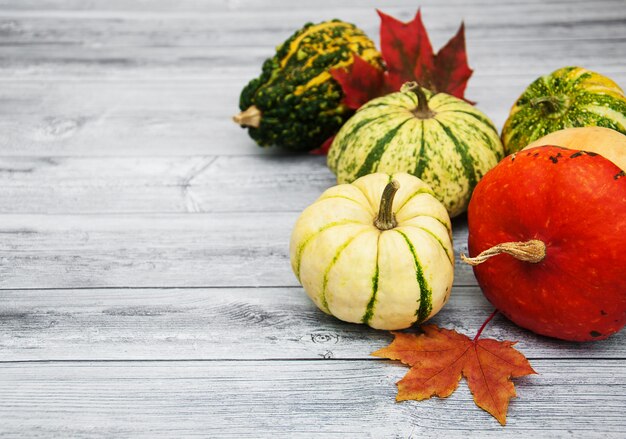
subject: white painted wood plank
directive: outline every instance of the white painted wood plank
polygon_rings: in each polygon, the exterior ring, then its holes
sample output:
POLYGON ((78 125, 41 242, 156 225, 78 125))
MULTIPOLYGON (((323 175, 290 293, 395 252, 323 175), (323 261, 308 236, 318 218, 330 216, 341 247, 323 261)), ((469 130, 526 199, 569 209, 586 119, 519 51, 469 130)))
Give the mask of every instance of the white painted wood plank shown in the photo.
MULTIPOLYGON (((235 69, 256 67, 259 73, 264 60, 273 55, 274 47, 285 39, 281 37, 262 46, 244 47, 215 46, 145 47, 126 46, 110 47, 59 46, 55 50, 47 45, 16 45, 0 46, 0 77, 15 79, 44 79, 50 77, 72 78, 127 79, 162 78, 166 77, 193 78, 204 77, 209 74, 220 74, 227 76, 235 69)), ((609 75, 625 70, 622 61, 626 55, 626 36, 602 39, 509 41, 510 40, 473 41, 468 33, 467 41, 469 64, 478 73, 490 76, 515 74, 523 72, 535 77, 569 65, 579 65, 609 75)))
MULTIPOLYGON (((283 11, 288 7, 313 11, 319 8, 330 9, 372 9, 380 7, 380 2, 376 0, 344 0, 339 4, 332 0, 321 0, 314 4, 307 2, 295 2, 291 0, 274 0, 270 1, 248 0, 149 0, 150 7, 147 11, 145 0, 21 0, 17 2, 13 0, 1 0, 0 5, 4 10, 29 11, 33 13, 52 12, 65 13, 77 11, 96 14, 128 14, 133 12, 146 15, 154 13, 167 13, 168 17, 171 13, 207 13, 219 11, 283 11)), ((583 8, 589 5, 588 1, 582 0, 508 0, 504 2, 500 0, 447 0, 443 2, 439 0, 424 0, 419 3, 424 7, 452 7, 456 9, 461 8, 483 8, 485 13, 489 12, 489 8, 504 4, 513 9, 523 7, 528 4, 540 5, 545 8, 560 4, 583 8)), ((387 7, 397 9, 410 7, 416 8, 412 2, 406 0, 396 1, 387 7)), ((621 0, 600 0, 595 4, 606 4, 619 5, 621 0)))
POLYGON ((379 3, 345 5, 327 0, 318 5, 268 2, 256 2, 234 9, 227 9, 207 3, 191 12, 182 5, 178 8, 166 11, 158 11, 158 5, 139 10, 125 3, 114 6, 108 2, 90 10, 81 9, 86 5, 75 5, 77 9, 64 11, 43 9, 28 11, 4 7, 0 13, 0 24, 4 31, 3 37, 7 44, 57 44, 66 46, 109 47, 130 46, 171 46, 204 45, 273 46, 287 37, 306 22, 318 22, 336 17, 356 24, 377 41, 379 20, 374 8, 380 8, 385 12, 402 20, 412 19, 419 5, 422 9, 424 21, 435 44, 439 46, 455 32, 462 20, 466 23, 468 34, 475 41, 553 39, 575 39, 612 38, 625 36, 623 22, 626 18, 626 12, 619 1, 611 0, 572 3, 490 2, 477 6, 476 2, 463 2, 459 4, 448 2, 402 2, 387 6, 379 3), (524 15, 523 23, 518 19, 524 15))
POLYGON ((624 384, 626 377, 623 361, 597 361, 592 365, 574 361, 555 361, 537 360, 532 363, 540 375, 515 380, 518 397, 510 403, 507 426, 503 428, 488 414, 475 406, 465 383, 449 398, 395 403, 396 383, 406 372, 407 367, 387 361, 299 361, 84 363, 0 363, 0 434, 11 437, 57 436, 70 437, 172 437, 193 436, 231 438, 319 437, 328 438, 363 437, 457 438, 476 437, 502 438, 513 437, 542 437, 619 438, 626 429, 624 384))
MULTIPOLYGON (((33 81, 10 80, 0 81, 0 134, 0 156, 117 156, 228 155, 248 155, 273 156, 282 152, 275 148, 259 148, 249 137, 246 132, 231 121, 231 116, 237 112, 240 89, 258 72, 256 68, 243 68, 229 78, 214 74, 204 79, 183 79, 142 81, 132 80, 107 81, 93 80, 76 82, 71 80, 33 81)), ((478 102, 477 107, 488 115, 498 128, 502 126, 513 103, 529 83, 537 77, 527 72, 510 76, 503 74, 491 77, 478 73, 470 81, 466 96, 478 102)), ((619 83, 626 84, 626 69, 610 76, 619 83)))
MULTIPOLYGON (((12 437, 55 436, 97 436, 344 437, 469 437, 543 436, 620 437, 625 430, 624 334, 593 344, 560 343, 531 335, 498 317, 487 330, 486 336, 517 339, 541 375, 521 380, 506 430, 474 406, 465 385, 450 400, 394 404, 395 385, 406 368, 367 357, 370 351, 389 342, 389 334, 341 323, 317 311, 302 293, 288 267, 287 244, 295 216, 332 178, 319 158, 287 156, 259 149, 229 121, 241 86, 258 71, 275 46, 305 21, 346 15, 375 37, 378 24, 372 1, 295 5, 291 2, 158 0, 148 6, 139 0, 0 2, 0 165, 1 204, 8 206, 0 221, 0 347, 0 435, 12 437), (95 362, 70 360, 173 359, 211 361, 95 362), (216 196, 216 188, 234 183, 242 184, 216 196), (335 361, 301 361, 332 356, 335 361)), ((425 22, 437 47, 449 37, 462 18, 466 18, 470 64, 476 71, 468 92, 500 127, 513 100, 534 77, 566 64, 580 64, 625 82, 624 2, 472 2, 423 2, 425 22)), ((434 322, 472 334, 490 310, 468 267, 458 267, 453 300, 434 322)), ((418 5, 404 1, 384 10, 407 20, 418 5)), ((456 252, 465 250, 466 226, 462 220, 455 222, 456 252)))
MULTIPOLYGON (((388 344, 393 338, 387 331, 377 331, 361 325, 344 323, 318 310, 300 287, 292 288, 128 289, 46 290, 4 290, 0 292, 0 361, 103 360, 154 360, 169 359, 184 360, 333 359, 371 359, 370 353, 388 344)), ((582 363, 591 364, 602 359, 626 359, 626 330, 606 340, 592 343, 568 343, 538 336, 515 326, 502 316, 497 316, 485 330, 483 337, 519 341, 516 347, 530 359, 584 359, 582 363)), ((448 305, 430 322, 473 336, 493 309, 477 287, 455 287, 448 305)))
POLYGON ((54 158, 16 157, 0 157, 0 213, 88 213, 168 213, 201 212, 300 212, 336 182, 335 175, 326 167, 326 157, 318 156, 269 155, 260 157, 250 156, 129 157, 123 158, 102 157, 94 158, 58 157, 54 158))
POLYGON ((239 89, 247 79, 231 80, 214 76, 211 80, 180 81, 160 81, 147 84, 136 81, 113 82, 91 81, 87 83, 68 81, 5 83, 0 88, 0 101, 4 103, 0 108, 0 155, 14 155, 56 156, 72 154, 98 156, 116 155, 137 156, 208 154, 230 155, 245 154, 272 154, 279 151, 260 149, 248 136, 245 131, 232 122, 231 118, 238 110, 239 89))
MULTIPOLYGON (((233 286, 298 286, 290 267, 288 249, 291 231, 299 212, 253 212, 246 213, 98 215, 3 215, 0 227, 0 288, 155 287, 233 286)), ((456 251, 466 251, 467 228, 464 218, 460 218, 452 225, 456 251)), ((470 267, 457 260, 455 277, 457 285, 475 285, 475 279, 470 267)))

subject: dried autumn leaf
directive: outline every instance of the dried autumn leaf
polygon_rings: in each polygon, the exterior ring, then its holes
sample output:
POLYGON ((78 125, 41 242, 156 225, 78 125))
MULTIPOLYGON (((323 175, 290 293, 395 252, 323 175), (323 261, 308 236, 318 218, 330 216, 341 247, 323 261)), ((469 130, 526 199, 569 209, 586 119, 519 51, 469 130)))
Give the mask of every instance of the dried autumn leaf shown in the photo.
POLYGON ((462 23, 457 33, 435 56, 436 74, 433 78, 434 83, 432 89, 438 91, 444 91, 449 94, 466 100, 464 94, 467 83, 473 72, 468 65, 465 44, 464 23, 462 23))
POLYGON ((343 103, 351 109, 357 109, 366 102, 383 94, 382 90, 385 85, 385 74, 383 70, 372 65, 357 55, 353 55, 354 59, 349 70, 344 68, 339 68, 331 69, 330 73, 333 77, 341 86, 344 93, 343 103))
POLYGON ((387 82, 392 90, 398 90, 407 81, 415 80, 423 86, 430 89, 432 84, 432 75, 435 69, 435 56, 426 30, 421 19, 421 10, 417 11, 416 15, 412 21, 404 23, 378 10, 381 21, 380 33, 381 53, 388 71, 387 82))
POLYGON ((330 137, 319 147, 310 151, 309 150, 309 154, 314 155, 326 155, 335 137, 335 135, 334 135, 330 137))
POLYGON ((400 361, 412 367, 402 380, 398 382, 397 401, 413 399, 418 400, 428 399, 434 396, 445 398, 452 394, 457 387, 461 376, 465 377, 476 404, 496 418, 501 424, 505 426, 509 400, 517 395, 511 379, 535 373, 528 361, 520 352, 513 348, 514 342, 489 339, 471 339, 452 330, 442 329, 434 325, 422 325, 423 334, 394 333, 395 339, 390 345, 373 353, 372 355, 400 361))
POLYGON ((371 99, 399 90, 405 82, 415 81, 434 92, 444 92, 463 99, 466 86, 472 71, 468 66, 465 46, 464 25, 461 25, 456 35, 435 55, 427 32, 422 22, 420 9, 414 19, 406 23, 400 21, 380 11, 377 11, 381 19, 380 36, 382 57, 385 63, 386 71, 382 71, 355 57, 355 62, 347 68, 331 69, 332 76, 340 83, 344 96, 344 102, 350 109, 357 109, 371 99))

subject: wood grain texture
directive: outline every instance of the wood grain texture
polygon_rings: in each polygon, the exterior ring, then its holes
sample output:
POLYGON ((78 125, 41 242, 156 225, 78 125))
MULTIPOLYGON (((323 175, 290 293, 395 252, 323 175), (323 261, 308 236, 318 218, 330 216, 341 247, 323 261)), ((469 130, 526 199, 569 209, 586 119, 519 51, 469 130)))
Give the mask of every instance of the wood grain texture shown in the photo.
POLYGON ((515 380, 518 397, 511 401, 507 425, 504 429, 490 416, 475 406, 465 383, 448 399, 395 403, 396 382, 407 372, 406 366, 386 361, 333 361, 157 362, 69 362, 0 364, 0 416, 3 420, 1 429, 7 436, 136 437, 170 437, 195 436, 229 438, 290 437, 355 437, 464 438, 469 436, 500 438, 527 436, 543 437, 620 437, 626 428, 624 384, 626 373, 619 363, 607 360, 595 361, 593 369, 579 361, 533 361, 539 375, 515 380))
MULTIPOLYGON (((18 2, 10 0, 0 0, 0 7, 6 10, 25 11, 36 13, 55 11, 64 14, 79 11, 96 14, 109 13, 125 14, 135 12, 145 15, 152 13, 204 13, 220 11, 282 11, 288 6, 294 6, 294 2, 290 0, 275 0, 271 2, 254 0, 150 0, 150 11, 146 11, 146 0, 22 0, 18 2)), ((318 8, 333 10, 345 8, 347 10, 364 9, 371 10, 380 6, 379 0, 343 0, 340 6, 332 0, 321 0, 315 4, 304 2, 297 3, 295 11, 312 11, 318 8)), ((469 2, 465 0, 423 0, 420 4, 424 6, 470 10, 483 8, 485 13, 489 13, 489 7, 498 6, 504 3, 500 0, 474 0, 469 2)), ((533 5, 547 8, 558 5, 566 5, 574 18, 576 18, 576 8, 588 6, 589 2, 582 0, 529 0, 524 2, 514 1, 508 1, 508 11, 510 12, 525 5, 533 5)), ((403 1, 396 1, 390 7, 397 9, 414 7, 411 2, 403 1)), ((620 5, 620 0, 599 0, 598 4, 620 5)), ((438 16, 440 20, 446 18, 438 16)))
MULTIPOLYGON (((32 157, 146 157, 204 155, 234 156, 239 155, 255 155, 263 157, 284 157, 285 153, 276 148, 259 148, 248 136, 246 132, 231 121, 231 116, 238 111, 237 104, 240 88, 258 72, 256 68, 231 73, 227 80, 215 74, 203 79, 181 79, 113 80, 101 81, 93 79, 87 81, 59 80, 0 80, 0 131, 0 156, 32 157)), ((482 76, 477 73, 468 86, 467 96, 478 102, 477 107, 490 117, 498 129, 502 126, 513 103, 525 88, 536 76, 528 73, 513 75, 482 76)), ((619 83, 626 83, 626 70, 611 75, 619 83)), ((259 162, 259 168, 262 173, 264 160, 259 162)))
MULTIPOLYGON (((297 286, 297 281, 291 270, 288 251, 291 230, 298 216, 297 212, 254 212, 245 214, 236 213, 190 214, 76 215, 7 215, 3 217, 0 233, 5 251, 0 252, 0 288, 8 289, 23 288, 128 287, 279 286, 297 286)), ((453 225, 453 236, 456 253, 467 252, 467 227, 464 218, 458 218, 453 225)), ((455 284, 460 286, 477 284, 470 266, 461 263, 457 256, 455 272, 455 284)))
MULTIPOLYGON (((272 288, 126 289, 42 290, 3 290, 0 294, 0 361, 199 359, 203 360, 350 359, 371 359, 370 353, 388 344, 393 339, 389 332, 370 329, 362 325, 344 323, 318 310, 300 287, 272 288)), ((516 347, 530 359, 577 359, 583 356, 589 365, 600 359, 626 359, 626 331, 597 343, 567 343, 535 335, 515 326, 502 316, 498 316, 486 329, 484 337, 519 341, 516 347)), ((482 295, 478 287, 455 287, 448 304, 430 322, 473 336, 493 308, 482 295)))
POLYGON ((479 7, 473 2, 423 2, 413 5, 400 6, 369 2, 357 3, 324 1, 314 6, 304 4, 294 9, 289 2, 242 2, 229 9, 211 2, 198 3, 201 7, 191 10, 178 3, 170 10, 157 10, 166 2, 151 2, 150 10, 135 8, 128 2, 102 2, 99 8, 79 9, 82 5, 63 11, 54 8, 25 11, 23 2, 2 7, 0 18, 5 41, 10 44, 84 46, 95 48, 127 46, 149 47, 154 46, 246 46, 273 47, 304 23, 339 18, 355 23, 375 39, 378 35, 379 20, 374 8, 380 8, 387 13, 406 21, 414 17, 417 7, 421 7, 425 23, 436 45, 440 45, 456 31, 462 19, 465 23, 474 43, 504 38, 508 40, 593 39, 606 34, 612 38, 625 36, 622 25, 626 15, 619 0, 600 0, 595 2, 559 3, 518 2, 512 15, 510 2, 485 2, 479 7), (533 29, 541 29, 540 36, 528 31, 533 29), (520 24, 519 15, 524 15, 524 22, 520 24), (249 38, 249 31, 254 33, 254 39, 249 38))
MULTIPOLYGON (((372 4, 324 7, 287 7, 283 4, 223 2, 177 4, 161 1, 148 11, 139 9, 141 3, 90 3, 73 10, 70 3, 64 10, 60 2, 41 4, 54 10, 22 11, 5 8, 0 14, 0 30, 4 43, 0 48, 0 76, 20 79, 62 77, 77 79, 94 78, 161 78, 202 76, 215 73, 225 76, 237 69, 259 66, 265 58, 272 55, 273 49, 304 23, 338 17, 348 17, 372 36, 378 33, 379 20, 372 4)), ((598 2, 503 3, 499 2, 466 3, 428 2, 423 5, 425 20, 435 47, 440 47, 456 30, 461 20, 465 20, 470 63, 477 75, 496 76, 524 73, 535 77, 565 65, 577 64, 609 74, 623 71, 626 12, 621 1, 604 1, 598 2)), ((402 19, 411 19, 417 6, 407 5, 384 9, 402 19)))
MULTIPOLYGON (((174 48, 157 46, 143 47, 90 47, 78 46, 67 52, 52 49, 46 44, 30 46, 16 45, 0 46, 0 76, 8 78, 36 79, 55 78, 76 79, 80 77, 90 79, 131 79, 176 77, 183 78, 203 78, 209 75, 220 74, 226 76, 255 65, 260 67, 265 59, 272 56, 274 46, 284 41, 290 34, 278 36, 265 46, 239 47, 219 46, 210 50, 204 46, 183 46, 174 48)), ((522 71, 534 78, 567 65, 580 65, 607 75, 623 72, 624 67, 620 60, 624 58, 626 36, 611 39, 548 40, 514 41, 503 40, 474 42, 469 50, 470 66, 485 76, 512 75, 522 71)), ((293 27, 297 27, 302 24, 298 22, 293 27)))
POLYGON ((9 213, 80 214, 220 212, 300 212, 317 198, 322 192, 337 182, 325 164, 326 157, 283 155, 258 156, 106 157, 91 158, 57 157, 0 157, 0 212, 9 213))
MULTIPOLYGON (((302 2, 233 0, 0 0, 0 359, 0 437, 412 437, 601 437, 623 437, 626 426, 626 332, 600 342, 581 344, 559 342, 524 332, 499 315, 487 328, 485 337, 515 340, 540 374, 516 381, 519 398, 512 402, 506 428, 475 406, 465 384, 448 399, 395 404, 395 383, 407 371, 402 365, 370 357, 369 353, 391 341, 390 334, 339 321, 318 311, 298 285, 289 267, 287 242, 298 213, 335 180, 320 157, 300 156, 258 147, 232 120, 242 86, 259 73, 262 61, 303 22, 340 17, 356 23, 377 40, 379 20, 374 7, 408 21, 420 5, 435 48, 440 47, 465 19, 470 66, 476 71, 466 92, 500 129, 513 102, 533 79, 565 65, 579 64, 626 84, 626 9, 622 0, 513 0, 447 0, 401 1, 388 5, 372 0, 302 2)), ((472 335, 491 310, 468 266, 457 264, 452 300, 432 322, 472 335)), ((454 221, 455 253, 466 252, 467 224, 463 217, 454 221)))

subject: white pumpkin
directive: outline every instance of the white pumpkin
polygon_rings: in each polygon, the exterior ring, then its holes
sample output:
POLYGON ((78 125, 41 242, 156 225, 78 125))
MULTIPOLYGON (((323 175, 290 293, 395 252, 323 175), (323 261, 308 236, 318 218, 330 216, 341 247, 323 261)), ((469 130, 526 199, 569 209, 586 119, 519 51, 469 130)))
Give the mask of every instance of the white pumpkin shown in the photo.
POLYGON ((403 329, 424 321, 436 314, 448 300, 452 288, 454 264, 450 219, 445 207, 435 197, 431 189, 421 180, 407 173, 388 174, 376 173, 364 176, 349 184, 337 185, 325 191, 312 205, 305 209, 296 222, 290 242, 290 255, 293 271, 309 296, 321 310, 347 322, 364 323, 374 328, 390 330, 403 329))

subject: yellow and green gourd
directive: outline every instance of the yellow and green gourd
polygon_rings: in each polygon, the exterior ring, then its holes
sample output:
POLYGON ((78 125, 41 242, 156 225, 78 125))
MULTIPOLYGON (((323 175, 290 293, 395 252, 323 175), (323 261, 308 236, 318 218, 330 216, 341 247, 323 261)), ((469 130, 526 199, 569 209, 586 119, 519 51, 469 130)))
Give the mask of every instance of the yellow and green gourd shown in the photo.
POLYGON ((261 76, 250 81, 241 93, 239 106, 242 112, 234 117, 235 122, 248 129, 249 134, 261 147, 274 145, 297 151, 307 151, 318 147, 338 130, 354 111, 342 104, 343 94, 341 87, 331 76, 330 69, 346 67, 353 63, 353 55, 357 54, 367 62, 382 69, 381 57, 374 44, 362 31, 353 25, 339 20, 333 20, 316 24, 309 23, 278 47, 275 55, 264 62, 261 76))
POLYGON ((360 177, 373 172, 408 172, 425 181, 432 189, 435 195, 444 205, 451 217, 458 215, 466 210, 473 189, 482 176, 503 158, 503 148, 496 129, 487 116, 465 101, 444 93, 433 94, 414 83, 407 83, 400 92, 374 99, 363 106, 341 127, 330 148, 327 160, 328 166, 337 176, 338 183, 349 183, 360 177))
POLYGON ((321 310, 347 322, 362 323, 378 329, 401 329, 425 321, 437 313, 448 300, 453 283, 454 263, 450 219, 444 206, 435 198, 431 189, 420 179, 405 173, 391 175, 376 173, 359 178, 351 184, 341 184, 328 189, 300 215, 293 230, 290 245, 290 257, 293 271, 309 296, 321 310))
POLYGON ((520 150, 532 142, 552 132, 566 128, 592 126, 606 127, 626 135, 626 98, 623 91, 614 81, 607 77, 580 67, 565 67, 537 79, 523 92, 511 109, 510 114, 503 127, 502 139, 507 155, 520 150))

